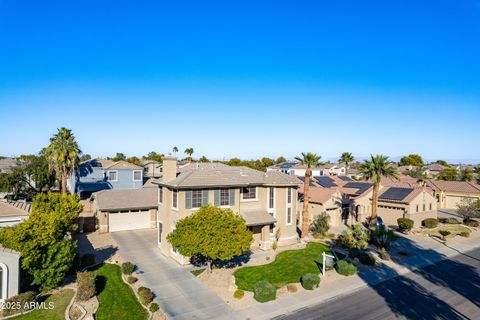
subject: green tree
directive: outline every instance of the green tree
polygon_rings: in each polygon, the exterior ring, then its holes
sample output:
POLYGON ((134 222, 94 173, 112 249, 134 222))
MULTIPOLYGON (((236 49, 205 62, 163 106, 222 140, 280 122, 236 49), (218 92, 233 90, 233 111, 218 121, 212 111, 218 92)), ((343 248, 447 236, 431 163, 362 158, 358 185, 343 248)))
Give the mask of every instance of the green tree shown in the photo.
POLYGON ((124 153, 116 153, 116 154, 111 160, 115 162, 121 161, 125 161, 127 157, 126 157, 124 153))
POLYGON ((82 162, 92 159, 91 155, 89 154, 83 154, 82 156, 81 154, 79 161, 82 162))
POLYGON ((261 160, 262 165, 265 169, 266 171, 266 168, 275 164, 274 160, 270 158, 266 157, 263 157, 261 160))
POLYGON ((437 180, 452 181, 456 181, 457 179, 457 172, 455 169, 451 168, 445 168, 441 170, 436 177, 437 180))
POLYGON ((460 171, 460 177, 459 177, 461 181, 466 181, 470 182, 474 180, 474 175, 472 170, 467 168, 460 171))
POLYGON ((140 166, 142 166, 142 164, 139 158, 135 156, 133 156, 128 158, 127 157, 126 162, 127 162, 140 166))
POLYGON ((32 285, 38 285, 43 292, 55 287, 62 282, 67 272, 72 266, 75 254, 76 243, 69 240, 69 236, 77 229, 75 221, 83 208, 77 195, 69 195, 49 193, 38 195, 33 203, 33 210, 28 219, 17 225, 0 230, 0 243, 6 247, 18 251, 21 256, 21 265, 33 278, 32 285))
POLYGON ((61 185, 61 190, 64 195, 67 191, 67 184, 68 176, 72 173, 79 161, 79 155, 82 153, 71 130, 64 127, 61 127, 56 134, 53 135, 50 139, 50 145, 43 150, 45 156, 48 162, 50 170, 54 172, 61 185))
POLYGON ((328 231, 330 228, 329 222, 330 220, 330 216, 325 212, 323 212, 315 218, 311 225, 310 229, 313 234, 324 236, 328 231))
POLYGON ((444 160, 438 160, 432 163, 442 165, 447 167, 450 165, 444 160))
POLYGON ((192 156, 194 152, 194 149, 192 148, 186 148, 184 152, 184 153, 188 155, 187 159, 190 161, 192 161, 192 156))
POLYGON ((175 157, 178 152, 179 150, 175 145, 172 149, 173 155, 174 153, 175 157))
POLYGON ((304 238, 308 236, 309 229, 310 225, 309 212, 308 214, 309 206, 309 188, 311 176, 311 167, 314 167, 318 165, 321 157, 314 153, 308 152, 306 153, 302 152, 300 157, 295 157, 301 164, 306 166, 303 195, 303 207, 302 220, 301 237, 304 238))
POLYGON ((409 155, 402 157, 399 163, 400 166, 423 166, 424 164, 424 162, 421 156, 417 154, 409 154, 409 155))
POLYGON ((175 230, 166 236, 169 243, 183 255, 189 257, 199 254, 207 259, 208 270, 211 271, 211 264, 213 260, 229 260, 242 254, 249 249, 253 239, 252 232, 248 230, 242 217, 229 209, 223 209, 209 205, 200 208, 197 212, 178 221, 175 230))
POLYGON ((348 175, 348 170, 349 172, 350 165, 355 159, 352 153, 348 152, 343 152, 341 155, 341 156, 338 161, 341 163, 344 163, 346 167, 346 173, 344 174, 348 175))
POLYGON ((163 160, 164 154, 160 154, 154 151, 151 152, 150 152, 145 156, 143 156, 143 159, 148 160, 156 161, 161 163, 163 160))
POLYGON ((211 161, 207 158, 205 157, 207 156, 201 156, 199 160, 199 162, 206 163, 211 161))
POLYGON ((276 159, 275 163, 278 164, 283 163, 287 161, 285 157, 281 156, 280 156, 276 159))
POLYGON ((372 212, 370 222, 371 224, 375 225, 377 221, 377 213, 378 193, 381 180, 382 177, 395 179, 399 179, 396 170, 396 169, 386 156, 380 155, 371 155, 371 160, 366 160, 360 165, 359 169, 359 173, 362 177, 363 180, 368 180, 373 184, 372 199, 372 212))

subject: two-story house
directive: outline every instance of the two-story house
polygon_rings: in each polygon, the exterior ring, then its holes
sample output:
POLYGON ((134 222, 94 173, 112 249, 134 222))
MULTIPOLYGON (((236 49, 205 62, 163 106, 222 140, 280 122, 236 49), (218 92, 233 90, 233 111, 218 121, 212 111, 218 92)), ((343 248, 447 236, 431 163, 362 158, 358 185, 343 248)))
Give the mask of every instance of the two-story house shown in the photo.
POLYGON ((218 163, 193 163, 178 169, 176 157, 165 157, 163 161, 163 177, 153 183, 158 184, 158 215, 157 219, 158 237, 158 245, 164 254, 183 264, 189 263, 188 259, 180 255, 168 242, 166 238, 169 233, 174 230, 177 221, 192 214, 202 206, 209 204, 224 208, 229 208, 243 217, 249 229, 253 232, 254 240, 252 248, 270 249, 275 239, 275 235, 279 233, 278 246, 292 244, 298 240, 297 229, 297 190, 301 183, 297 178, 277 171, 262 172, 245 167, 233 167, 218 163))
POLYGON ((78 194, 81 199, 86 199, 94 192, 111 189, 137 189, 143 187, 143 167, 124 161, 115 162, 110 160, 102 159, 91 159, 80 163, 78 167, 71 176, 67 184, 70 192, 78 194))

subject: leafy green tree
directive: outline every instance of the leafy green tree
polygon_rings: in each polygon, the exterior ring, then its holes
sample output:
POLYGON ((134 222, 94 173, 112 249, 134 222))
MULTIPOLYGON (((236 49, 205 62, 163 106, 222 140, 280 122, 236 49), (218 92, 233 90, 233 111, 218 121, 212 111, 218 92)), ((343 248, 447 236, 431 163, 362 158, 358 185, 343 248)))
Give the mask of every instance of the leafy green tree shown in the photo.
POLYGON ((283 163, 287 161, 285 157, 281 156, 280 156, 276 159, 275 163, 278 164, 283 163))
POLYGON ((437 180, 452 181, 456 181, 457 179, 457 172, 455 169, 451 168, 445 168, 441 170, 436 177, 437 180))
POLYGON ((447 167, 450 165, 444 160, 438 160, 432 163, 442 165, 447 167))
POLYGON ((91 155, 89 154, 84 154, 80 156, 79 161, 82 162, 92 159, 91 155))
POLYGON ((64 195, 67 191, 67 184, 68 176, 72 173, 79 161, 79 155, 82 153, 71 130, 64 127, 61 127, 56 134, 53 135, 50 139, 50 145, 43 150, 45 156, 48 162, 50 170, 54 172, 61 185, 61 190, 64 195))
POLYGON ((178 152, 179 150, 175 145, 172 149, 173 154, 176 155, 178 152))
POLYGON ((310 229, 313 234, 324 236, 328 231, 330 228, 329 220, 330 222, 330 217, 326 212, 322 212, 321 214, 316 217, 313 221, 311 226, 310 229))
POLYGON ((194 149, 192 148, 186 148, 184 152, 184 153, 188 155, 187 159, 190 161, 192 161, 192 156, 194 152, 194 149))
POLYGON ((143 156, 143 159, 147 160, 151 160, 156 161, 161 163, 163 160, 164 154, 160 154, 154 151, 151 151, 153 152, 149 152, 146 156, 143 156))
POLYGON ((142 166, 142 164, 139 158, 135 156, 133 156, 128 158, 127 157, 126 161, 133 164, 140 166, 142 166))
POLYGON ((273 159, 267 157, 263 157, 261 160, 262 165, 265 169, 266 171, 266 168, 275 164, 274 160, 271 160, 273 159))
POLYGON ((410 154, 406 156, 405 156, 400 159, 399 165, 402 166, 423 166, 424 164, 424 162, 421 156, 417 154, 410 154))
POLYGON ((242 217, 229 209, 223 209, 209 205, 200 208, 197 212, 178 221, 175 230, 166 236, 169 243, 183 255, 189 257, 199 254, 207 259, 208 270, 211 271, 211 264, 213 260, 229 260, 240 255, 249 249, 253 239, 252 232, 248 230, 242 217))
POLYGON ((302 222, 301 235, 303 239, 308 236, 309 229, 310 225, 309 212, 308 214, 309 208, 309 188, 311 176, 311 167, 314 167, 318 165, 321 157, 314 153, 308 152, 306 153, 302 152, 300 157, 295 157, 301 164, 306 166, 303 195, 303 205, 302 222))
POLYGON ((461 181, 466 181, 470 182, 474 180, 474 175, 472 170, 467 168, 460 171, 460 173, 459 177, 461 181))
POLYGON ((207 156, 201 156, 199 160, 199 162, 206 163, 211 161, 207 158, 205 157, 207 156))
POLYGON ((116 153, 116 154, 111 160, 115 162, 120 161, 125 161, 127 158, 125 154, 121 153, 116 153))
POLYGON ((380 155, 371 155, 371 160, 366 160, 361 164, 359 168, 359 172, 362 177, 362 179, 370 181, 373 185, 372 198, 372 212, 370 222, 373 225, 375 225, 377 221, 377 213, 378 193, 382 176, 383 177, 388 178, 398 179, 396 169, 386 156, 380 155))
POLYGON ((348 170, 349 172, 350 165, 355 159, 352 153, 348 152, 343 152, 340 157, 338 161, 341 163, 344 163, 346 167, 346 173, 344 174, 348 175, 348 170))
POLYGON ((28 219, 17 225, 0 230, 0 243, 6 247, 18 251, 21 256, 21 265, 33 278, 32 285, 38 285, 43 292, 57 286, 64 279, 65 275, 72 265, 74 260, 76 243, 69 240, 69 235, 77 229, 75 221, 83 208, 79 201, 78 196, 52 193, 38 195, 33 203, 33 210, 28 219))

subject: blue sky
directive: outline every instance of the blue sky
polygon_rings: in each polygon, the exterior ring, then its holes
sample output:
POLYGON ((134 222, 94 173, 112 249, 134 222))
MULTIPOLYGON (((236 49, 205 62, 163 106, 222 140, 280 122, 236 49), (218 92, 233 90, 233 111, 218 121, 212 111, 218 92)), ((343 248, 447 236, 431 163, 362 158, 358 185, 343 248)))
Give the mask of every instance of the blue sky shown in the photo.
POLYGON ((167 154, 175 144, 178 148, 194 147, 196 156, 205 155, 210 158, 280 156, 292 157, 303 151, 313 151, 327 158, 337 157, 342 151, 349 151, 360 157, 373 153, 383 153, 395 157, 408 153, 420 153, 427 159, 480 160, 480 134, 478 129, 480 114, 480 1, 123 1, 24 1, 0 0, 0 112, 2 120, 0 154, 11 155, 36 152, 48 143, 48 138, 60 125, 73 129, 84 152, 97 156, 108 156, 118 152, 140 156, 153 150, 167 154))

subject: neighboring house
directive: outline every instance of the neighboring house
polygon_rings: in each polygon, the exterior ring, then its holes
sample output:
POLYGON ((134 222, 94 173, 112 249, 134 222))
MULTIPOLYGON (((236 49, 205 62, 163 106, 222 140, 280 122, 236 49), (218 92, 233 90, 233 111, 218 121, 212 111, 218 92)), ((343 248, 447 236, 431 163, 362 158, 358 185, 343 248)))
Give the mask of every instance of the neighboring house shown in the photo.
POLYGON ((253 233, 254 241, 251 248, 270 249, 275 239, 275 232, 280 229, 279 246, 288 245, 294 243, 298 240, 297 227, 297 190, 301 183, 297 178, 277 171, 272 171, 263 172, 245 167, 233 167, 218 163, 193 163, 178 170, 176 157, 165 157, 163 161, 163 178, 155 182, 158 186, 158 245, 164 254, 183 264, 188 264, 189 260, 178 253, 168 242, 166 238, 169 233, 174 230, 177 221, 194 213, 200 207, 208 204, 224 208, 229 208, 238 213, 244 218, 247 226, 253 233))
POLYGON ((325 164, 320 166, 321 170, 321 175, 326 176, 328 175, 333 176, 342 176, 346 174, 346 169, 345 165, 339 164, 332 163, 334 164, 332 164, 328 163, 330 164, 325 164))
POLYGON ((13 169, 14 168, 18 166, 19 166, 20 163, 18 159, 14 158, 2 158, 4 159, 0 159, 0 174, 3 173, 11 173, 13 169))
POLYGON ((75 193, 79 195, 81 199, 85 199, 91 196, 92 193, 102 190, 115 189, 137 189, 143 187, 143 167, 124 161, 112 162, 114 161, 103 159, 90 159, 79 164, 79 166, 71 176, 67 185, 71 193, 75 193))
MULTIPOLYGON (((298 162, 286 162, 274 165, 267 168, 267 171, 276 171, 284 173, 290 175, 295 175, 299 177, 304 177, 306 172, 307 166, 302 164, 298 162)), ((342 175, 345 175, 346 169, 344 165, 336 164, 325 164, 317 166, 311 168, 311 175, 314 176, 342 175)))
MULTIPOLYGON (((309 218, 312 222, 316 217, 324 212, 328 214, 330 218, 329 222, 331 226, 339 226, 343 224, 343 218, 344 220, 343 211, 344 206, 343 203, 344 201, 342 193, 338 190, 334 188, 313 187, 309 191, 309 218)), ((303 205, 299 205, 299 216, 303 210, 303 205)), ((303 202, 303 195, 300 196, 300 201, 303 202)))
POLYGON ((480 186, 471 182, 461 181, 450 181, 430 180, 426 180, 426 184, 431 188, 436 199, 438 208, 457 209, 458 204, 464 199, 475 199, 480 200, 480 186))
POLYGON ((129 190, 105 190, 94 193, 91 198, 91 210, 96 217, 100 232, 111 232, 141 229, 156 228, 157 224, 158 194, 157 187, 153 188, 144 188, 129 190))
POLYGON ((142 163, 144 170, 144 176, 148 178, 157 178, 161 177, 162 173, 162 163, 159 162, 154 160, 143 160, 142 163))
POLYGON ((31 204, 24 201, 20 201, 0 200, 0 227, 7 227, 12 226, 21 222, 27 219, 31 210, 31 204))
POLYGON ((436 177, 442 170, 448 168, 448 167, 438 164, 430 164, 425 167, 424 173, 427 177, 432 178, 436 177))
POLYGON ((0 302, 3 302, 7 299, 18 294, 19 293, 20 273, 20 261, 19 263, 20 255, 18 252, 0 246, 0 302))

